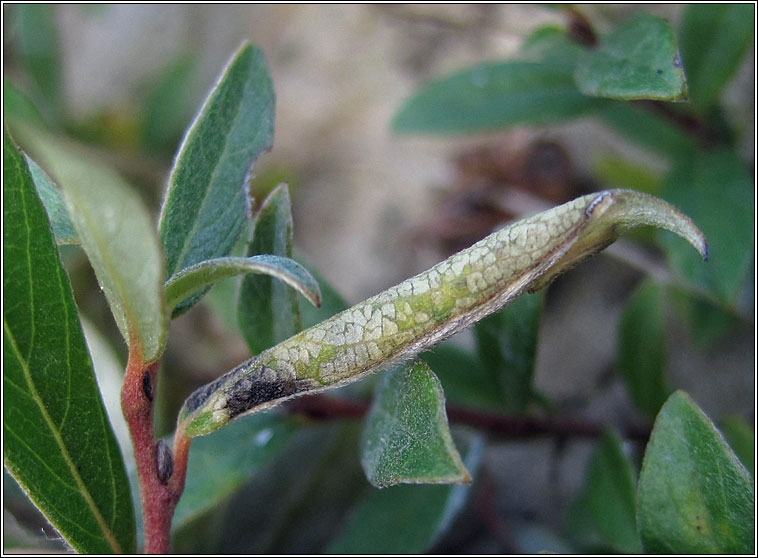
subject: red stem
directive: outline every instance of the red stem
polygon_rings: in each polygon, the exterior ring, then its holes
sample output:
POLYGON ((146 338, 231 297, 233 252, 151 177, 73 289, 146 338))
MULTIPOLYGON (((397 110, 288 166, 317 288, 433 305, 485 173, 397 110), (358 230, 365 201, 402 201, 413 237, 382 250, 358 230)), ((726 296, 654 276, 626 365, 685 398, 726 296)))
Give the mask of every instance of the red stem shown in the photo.
POLYGON ((122 410, 129 428, 133 444, 139 482, 139 488, 142 507, 145 542, 144 551, 149 554, 167 554, 170 550, 170 529, 173 513, 183 490, 190 439, 185 438, 182 431, 177 431, 175 438, 176 455, 173 460, 173 467, 162 466, 163 482, 159 476, 157 453, 157 444, 154 438, 153 403, 158 364, 157 362, 146 364, 139 349, 132 346, 130 353, 121 394, 122 410))

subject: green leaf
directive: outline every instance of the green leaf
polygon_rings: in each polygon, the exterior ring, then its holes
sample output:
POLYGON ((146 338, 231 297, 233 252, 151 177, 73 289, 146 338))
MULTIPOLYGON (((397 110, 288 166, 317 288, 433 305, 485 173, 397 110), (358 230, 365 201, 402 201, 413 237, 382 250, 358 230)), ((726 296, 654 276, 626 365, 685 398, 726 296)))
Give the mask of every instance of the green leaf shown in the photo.
MULTIPOLYGON (((302 325, 297 294, 279 281, 267 276, 248 276, 243 279, 239 290, 238 321, 240 329, 252 353, 256 354, 290 337, 302 329, 302 325)), ((269 194, 255 215, 251 242, 246 255, 270 254, 287 258, 292 258, 292 218, 289 193, 287 184, 281 184, 269 194)), ((319 285, 314 281, 316 290, 319 285)))
POLYGON ((594 528, 602 541, 617 552, 633 554, 639 554, 642 549, 636 525, 636 491, 633 468, 623 452, 620 439, 614 433, 606 432, 602 436, 589 461, 583 497, 594 528))
POLYGON ((662 193, 663 197, 692 217, 708 237, 711 257, 707 266, 692 258, 683 245, 669 235, 660 235, 660 239, 665 248, 669 263, 680 275, 696 285, 704 288, 730 304, 734 304, 754 259, 754 186, 753 179, 737 156, 731 152, 701 153, 697 158, 681 160, 665 178, 662 193))
POLYGON ((692 138, 684 132, 650 110, 629 103, 612 101, 598 110, 596 116, 602 123, 626 139, 641 146, 657 156, 661 156, 676 160, 690 155, 697 150, 697 146, 692 138))
POLYGON ((210 260, 186 268, 167 281, 165 288, 168 309, 177 306, 184 300, 220 280, 248 273, 264 274, 275 278, 285 283, 302 294, 314 305, 320 305, 320 293, 318 284, 306 269, 296 262, 287 258, 268 255, 260 255, 247 258, 235 257, 227 257, 210 260))
POLYGON ((3 105, 4 115, 9 121, 24 122, 31 125, 42 126, 45 124, 43 117, 37 108, 28 96, 7 79, 3 80, 3 105))
POLYGON ((755 460, 755 433, 753 428, 746 421, 739 417, 733 415, 722 418, 719 422, 719 427, 730 446, 751 475, 754 476, 755 460))
POLYGON ((78 244, 79 240, 75 229, 69 217, 61 192, 40 166, 26 155, 26 162, 38 194, 44 205, 54 233, 56 244, 61 245, 78 244))
MULTIPOLYGON (((426 486, 400 485, 380 490, 370 489, 358 503, 348 517, 341 531, 326 550, 327 553, 342 554, 405 554, 422 553, 428 550, 448 528, 465 503, 470 485, 426 486)), ((466 453, 465 465, 472 471, 476 469, 481 458, 484 444, 481 437, 475 437, 470 441, 466 453)))
MULTIPOLYGON (((159 227, 165 253, 167 278, 186 268, 210 259, 229 255, 246 223, 249 207, 247 184, 253 164, 261 153, 270 148, 273 140, 274 94, 263 52, 246 43, 232 58, 185 136, 170 176, 168 190, 162 207, 159 227)), ((202 296, 197 295, 190 301, 176 308, 175 315, 187 310, 202 296)))
POLYGON ((393 120, 393 129, 398 133, 446 133, 491 131, 518 124, 542 124, 576 118, 602 105, 602 101, 584 96, 577 90, 572 77, 572 68, 561 63, 541 63, 521 61, 495 63, 485 63, 460 71, 427 84, 414 94, 402 107, 393 120))
POLYGON ((51 116, 57 116, 62 107, 62 68, 61 51, 59 37, 56 21, 57 6, 42 4, 21 4, 14 7, 15 11, 15 28, 17 35, 17 43, 20 57, 40 96, 45 102, 44 111, 51 116))
POLYGON ((629 298, 624 307, 619 327, 617 355, 619 370, 631 397, 637 406, 651 417, 655 416, 660 408, 671 392, 664 379, 666 363, 666 326, 665 322, 666 292, 664 287, 648 279, 643 281, 629 298))
POLYGON ((172 521, 172 530, 176 530, 220 503, 247 481, 279 453, 296 429, 295 422, 284 416, 272 414, 259 414, 240 421, 232 427, 212 436, 197 439, 193 443, 189 458, 186 486, 172 521))
MULTIPOLYGON (((710 350, 716 342, 723 339, 731 331, 739 326, 739 318, 733 311, 714 300, 703 298, 702 293, 694 294, 690 291, 683 288, 672 288, 671 291, 673 295, 672 299, 679 316, 687 326, 688 332, 694 342, 703 350, 710 350)), ((750 284, 749 278, 746 283, 750 284)))
POLYGON ((643 543, 647 552, 658 554, 752 554, 754 550, 754 487, 750 475, 705 414, 684 392, 677 391, 666 402, 656 420, 644 457, 638 488, 638 522, 643 543))
POLYGON ((580 91, 586 95, 626 100, 642 99, 679 100, 686 98, 686 85, 677 51, 674 32, 665 20, 647 13, 641 13, 620 25, 602 39, 596 48, 587 52, 576 69, 575 78, 580 91))
POLYGON ((540 319, 544 303, 544 293, 527 294, 516 299, 510 305, 478 322, 474 329, 477 352, 483 364, 495 380, 502 397, 504 410, 514 413, 524 413, 534 396, 533 379, 540 319))
POLYGON ((429 367, 422 361, 416 360, 409 364, 400 366, 384 374, 378 386, 374 401, 367 416, 361 440, 361 461, 368 480, 375 486, 380 488, 402 483, 426 484, 471 482, 471 478, 462 461, 449 432, 441 384, 429 367))
POLYGON ((3 237, 3 266, 4 338, 3 342, 4 464, 28 495, 75 550, 90 553, 135 552, 135 521, 124 465, 101 400, 67 276, 61 265, 46 213, 36 193, 25 161, 6 132, 4 139, 3 237))
POLYGON ((679 41, 683 62, 687 77, 689 93, 692 103, 700 109, 705 109, 718 102, 718 97, 738 66, 751 41, 754 31, 754 5, 748 3, 742 4, 696 4, 685 6, 679 29, 679 41))
POLYGON ((586 49, 572 40, 564 29, 556 26, 546 26, 537 29, 526 38, 519 49, 519 59, 528 60, 538 62, 549 62, 560 63, 574 67, 586 49))
POLYGON ((23 128, 23 137, 43 164, 61 187, 68 212, 121 332, 130 347, 139 346, 144 361, 149 363, 157 359, 164 350, 167 326, 163 295, 163 260, 153 222, 139 197, 119 175, 84 152, 62 141, 32 129, 23 128))

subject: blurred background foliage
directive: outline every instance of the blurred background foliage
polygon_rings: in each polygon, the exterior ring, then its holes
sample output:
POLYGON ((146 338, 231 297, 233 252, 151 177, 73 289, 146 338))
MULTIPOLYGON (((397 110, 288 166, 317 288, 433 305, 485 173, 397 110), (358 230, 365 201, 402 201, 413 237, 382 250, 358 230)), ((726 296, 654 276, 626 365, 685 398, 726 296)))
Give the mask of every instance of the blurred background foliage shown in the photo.
MULTIPOLYGON (((156 216, 174 151, 221 65, 244 38, 260 46, 269 58, 277 99, 275 148, 259 162, 250 188, 258 202, 282 180, 291 185, 297 257, 324 276, 325 305, 317 311, 301 305, 305 327, 430 265, 510 220, 604 187, 634 188, 665 198, 690 216, 708 237, 712 259, 704 266, 690 248, 668 234, 642 231, 557 281, 546 293, 527 296, 424 356, 444 386, 453 432, 475 483, 464 487, 400 486, 377 491, 365 479, 358 461, 361 409, 330 417, 321 406, 296 402, 278 412, 251 417, 194 444, 187 489, 175 521, 176 552, 433 552, 640 551, 634 513, 635 484, 651 420, 673 389, 685 389, 719 426, 752 473, 754 469, 754 6, 742 5, 610 6, 268 6, 4 5, 5 115, 34 121, 91 145, 137 187, 156 216), (621 101, 583 79, 617 41, 628 50, 650 10, 672 24, 687 85, 687 102, 621 101)), ((159 434, 170 433, 179 404, 190 391, 249 356, 235 317, 236 282, 228 280, 172 325, 159 391, 159 434)), ((100 382, 118 383, 126 351, 83 254, 77 247, 61 247, 83 317, 97 332, 88 336, 100 382)), ((61 544, 6 474, 4 478, 4 548, 60 548, 61 544)), ((373 389, 374 378, 336 392, 341 400, 365 402, 373 389)), ((635 98, 631 92, 615 89, 616 98, 635 98)))

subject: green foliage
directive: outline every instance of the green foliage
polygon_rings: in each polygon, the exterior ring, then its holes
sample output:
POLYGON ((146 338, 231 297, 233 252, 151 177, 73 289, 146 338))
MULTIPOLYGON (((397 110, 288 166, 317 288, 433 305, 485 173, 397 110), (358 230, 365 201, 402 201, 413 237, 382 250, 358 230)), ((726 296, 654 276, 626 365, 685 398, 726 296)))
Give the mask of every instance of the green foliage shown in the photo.
MULTIPOLYGON (((247 183, 253 164, 260 154, 271 147, 273 136, 274 94, 262 51, 246 44, 237 52, 202 108, 184 139, 177 156, 162 209, 159 228, 165 256, 167 278, 171 277, 185 268, 209 259, 227 256, 235 245, 249 215, 247 183)), ((201 296, 197 295, 174 310, 176 316, 189 309, 201 296)))
POLYGON ((667 401, 656 420, 640 473, 638 517, 642 539, 646 550, 653 553, 702 554, 708 553, 747 554, 754 552, 754 488, 751 476, 707 417, 684 392, 676 392, 667 401))
POLYGON ((25 159, 18 151, 9 135, 4 133, 3 214, 4 317, 3 360, 4 412, 4 465, 28 495, 76 551, 90 553, 135 552, 134 514, 122 458, 103 406, 66 274, 62 268, 44 208, 36 193, 25 159))
POLYGON ((445 400, 441 384, 429 367, 423 361, 417 360, 410 364, 401 366, 384 374, 379 383, 372 407, 367 416, 361 443, 361 461, 369 482, 379 488, 405 483, 420 484, 470 482, 471 478, 463 464, 450 434, 444 404, 445 400))
MULTIPOLYGON (((580 490, 570 510, 557 501, 553 513, 567 520, 564 533, 554 533, 537 521, 527 523, 532 498, 514 513, 498 506, 483 452, 508 448, 501 439, 543 434, 539 424, 561 425, 566 402, 541 395, 535 386, 535 365, 541 345, 539 327, 546 305, 544 293, 524 296, 474 325, 472 343, 454 339, 432 347, 416 361, 319 399, 242 419, 192 443, 185 490, 172 522, 173 550, 182 553, 423 553, 446 541, 467 508, 502 536, 501 516, 508 515, 509 549, 636 553, 754 553, 754 426, 735 416, 716 417, 724 436, 685 393, 669 375, 671 326, 684 322, 696 345, 715 351, 730 332, 746 328, 754 249, 753 177, 734 146, 739 126, 725 111, 723 96, 754 35, 752 5, 686 5, 678 28, 644 12, 613 23, 594 45, 577 41, 573 25, 542 27, 526 38, 516 58, 475 64, 424 84, 398 111, 392 124, 398 133, 471 134, 589 118, 663 161, 655 170, 618 152, 602 155, 592 178, 605 186, 631 188, 664 198, 690 217, 708 238, 710 261, 705 265, 687 245, 666 232, 635 237, 653 254, 662 251, 672 273, 643 278, 623 303, 614 369, 640 425, 657 417, 646 448, 632 431, 606 432, 593 443, 580 490), (474 484, 414 485, 465 481, 470 475, 474 484)), ((137 194, 94 152, 85 152, 63 137, 87 128, 66 115, 56 6, 14 6, 10 40, 21 73, 4 81, 4 109, 12 131, 34 158, 20 153, 7 135, 4 139, 4 427, 6 468, 73 549, 89 553, 136 552, 141 539, 123 460, 98 393, 107 383, 95 376, 61 257, 86 252, 124 339, 141 347, 148 361, 164 356, 169 319, 189 310, 222 278, 225 320, 257 354, 349 307, 329 284, 292 260, 292 216, 287 185, 277 186, 252 215, 252 166, 273 143, 274 91, 262 51, 245 43, 231 58, 184 137, 169 177, 158 228, 137 194)), ((184 52, 172 58, 147 89, 135 124, 136 152, 157 157, 172 151, 191 115, 197 56, 184 52)), ((567 429, 555 429, 556 455, 572 443, 570 419, 567 429)), ((4 538, 4 548, 40 544, 13 531, 4 538)), ((190 387, 177 372, 173 377, 183 397, 190 387)), ((6 502, 18 501, 22 492, 6 488, 6 502)), ((158 390, 160 409, 172 407, 166 401, 162 384, 158 390)), ((161 366, 178 367, 169 353, 161 366)), ((222 341, 219 356, 230 351, 222 341)))

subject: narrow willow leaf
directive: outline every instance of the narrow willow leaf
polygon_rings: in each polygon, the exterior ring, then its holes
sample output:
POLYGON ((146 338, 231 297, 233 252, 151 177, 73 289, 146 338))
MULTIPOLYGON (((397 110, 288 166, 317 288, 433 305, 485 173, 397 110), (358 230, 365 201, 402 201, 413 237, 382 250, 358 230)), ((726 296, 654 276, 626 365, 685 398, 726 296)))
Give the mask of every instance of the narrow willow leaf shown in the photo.
POLYGON ((168 309, 176 307, 180 302, 220 280, 249 273, 264 274, 283 282, 302 294, 314 305, 319 306, 321 297, 318 284, 306 269, 296 262, 287 258, 269 255, 263 255, 246 258, 236 257, 228 257, 209 260, 184 269, 166 282, 165 289, 168 309))
POLYGON ((605 97, 626 100, 642 99, 679 100, 686 98, 686 86, 673 30, 665 20, 647 13, 642 13, 620 25, 604 38, 596 48, 586 53, 576 69, 575 78, 580 91, 586 95, 605 97))
POLYGON ((22 137, 61 187, 69 216, 109 303, 119 329, 130 347, 139 346, 145 362, 155 361, 162 353, 165 343, 167 323, 163 297, 163 259, 152 220, 139 197, 123 179, 112 170, 70 145, 39 132, 24 127, 22 137))
POLYGON ((659 413, 646 449, 639 481, 637 518, 642 539, 646 552, 658 554, 754 554, 754 486, 750 475, 708 418, 684 392, 678 391, 671 396, 659 413))
POLYGON ((684 10, 679 29, 679 40, 682 57, 687 76, 689 92, 693 104, 702 110, 717 102, 720 93, 733 75, 752 40, 754 32, 755 6, 749 3, 741 4, 689 4, 684 10))
MULTIPOLYGON (((471 486, 465 485, 429 486, 399 485, 380 490, 370 489, 358 503, 346 521, 342 530, 326 550, 329 554, 412 554, 427 552, 448 528, 464 506, 471 486)), ((484 445, 482 437, 472 437, 465 448, 465 466, 472 471, 476 470, 481 459, 484 445)))
POLYGON ((26 161, 38 194, 45 207, 53 229, 55 240, 58 245, 78 244, 79 240, 75 229, 69 217, 61 191, 57 187, 50 178, 39 165, 26 155, 26 161))
MULTIPOLYGON (((159 229, 165 252, 167 278, 171 277, 186 268, 207 260, 229 255, 243 229, 248 216, 247 182, 254 163, 260 154, 271 147, 273 139, 274 93, 263 53, 252 45, 244 44, 231 60, 186 134, 172 170, 166 195, 161 212, 159 229)), ((191 302, 183 303, 174 314, 187 310, 201 295, 196 295, 191 302)))
POLYGON ((189 436, 207 434, 240 415, 266 408, 296 395, 337 387, 357 380, 374 370, 409 358, 497 310, 525 291, 534 292, 548 285, 555 277, 608 246, 622 234, 640 225, 653 225, 669 229, 683 236, 706 258, 707 254, 705 239, 690 220, 662 200, 635 191, 611 190, 586 196, 510 225, 420 274, 312 327, 269 349, 192 394, 186 401, 180 415, 189 436))
POLYGON ((262 414, 242 420, 215 436, 202 438, 195 441, 189 456, 187 479, 184 491, 173 518, 171 530, 177 530, 205 512, 223 501, 244 483, 252 478, 263 467, 281 451, 296 429, 295 422, 281 415, 262 414))
POLYGON ((635 291, 626 302, 619 327, 617 356, 619 368, 629 394, 639 408, 651 417, 655 416, 671 391, 666 385, 664 378, 666 359, 666 330, 664 313, 665 309, 666 293, 664 287, 646 279, 635 291))
POLYGON ((602 105, 603 101, 584 96, 577 90, 573 80, 573 68, 562 63, 542 63, 522 61, 513 61, 498 63, 486 63, 463 70, 425 85, 406 102, 394 118, 393 130, 404 133, 445 133, 490 131, 517 124, 541 124, 574 118, 602 105))
MULTIPOLYGON (((271 276, 246 276, 240 284, 238 307, 238 321, 240 329, 252 353, 257 354, 302 330, 302 324, 297 293, 271 276)), ((272 191, 264 201, 254 218, 253 232, 247 255, 269 254, 287 258, 292 258, 292 231, 293 227, 289 193, 287 184, 281 184, 272 191)))
POLYGON ((377 387, 377 392, 365 422, 361 443, 361 462, 369 482, 379 488, 402 483, 423 484, 445 484, 470 482, 471 478, 463 463, 450 435, 445 408, 445 400, 441 384, 432 371, 423 361, 415 360, 408 364, 402 365, 384 375, 377 387))
POLYGON ((62 267, 43 206, 36 193, 25 161, 7 134, 4 138, 3 237, 3 293, 4 335, 3 342, 4 464, 24 491, 75 550, 90 553, 135 552, 135 519, 122 457, 101 401, 68 279, 62 267))
POLYGON ((603 541, 618 552, 635 554, 640 553, 642 549, 636 525, 636 490, 633 469, 623 452, 619 438, 614 434, 605 432, 590 459, 587 472, 586 503, 594 526, 603 541))
POLYGON ((526 38, 520 47, 518 55, 520 59, 538 62, 547 62, 558 63, 574 67, 584 52, 586 48, 571 39, 565 29, 555 26, 545 26, 537 29, 526 38))
POLYGON ((483 364, 499 387, 504 409, 513 413, 523 413, 534 398, 533 376, 536 356, 539 325, 544 303, 544 295, 540 293, 523 295, 501 310, 486 317, 477 323, 474 328, 477 352, 483 364))

